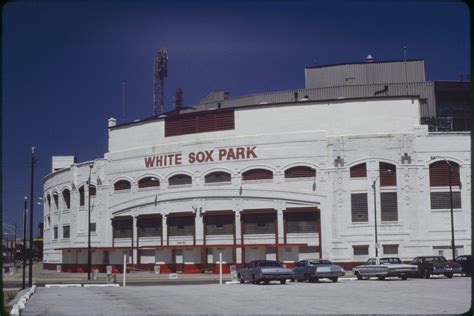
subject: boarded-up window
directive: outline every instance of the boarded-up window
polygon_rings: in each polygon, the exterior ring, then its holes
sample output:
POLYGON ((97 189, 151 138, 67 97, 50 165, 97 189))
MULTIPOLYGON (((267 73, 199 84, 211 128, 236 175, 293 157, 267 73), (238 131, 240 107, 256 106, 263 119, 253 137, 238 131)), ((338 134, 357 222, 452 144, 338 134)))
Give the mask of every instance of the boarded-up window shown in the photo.
POLYGON ((70 226, 68 225, 64 225, 63 228, 63 238, 65 239, 69 239, 70 237, 70 226))
POLYGON ((194 228, 195 220, 194 216, 176 216, 174 217, 168 217, 167 221, 168 225, 168 232, 169 236, 193 236, 194 232, 194 228))
POLYGON ((351 208, 352 222, 368 222, 368 204, 367 193, 353 193, 355 194, 351 194, 351 208))
POLYGON ((138 181, 138 188, 145 188, 154 187, 158 187, 160 186, 160 182, 159 179, 152 177, 146 177, 138 181))
POLYGON ((235 123, 234 110, 226 109, 226 110, 207 112, 188 114, 182 115, 175 117, 170 117, 165 119, 165 137, 197 133, 225 130, 231 130, 235 128, 235 123))
POLYGON ((58 227, 56 226, 54 226, 53 231, 53 238, 54 240, 58 239, 58 227))
POLYGON ((114 220, 112 221, 114 233, 114 238, 132 238, 133 234, 133 221, 131 217, 130 219, 126 219, 114 220))
POLYGON ((304 178, 309 177, 314 178, 316 175, 316 170, 313 168, 305 166, 298 166, 287 169, 285 172, 285 178, 304 178))
MULTIPOLYGON (((448 192, 431 192, 430 195, 431 205, 431 209, 451 209, 450 197, 450 193, 448 192)), ((461 197, 460 192, 452 192, 453 204, 453 209, 460 209, 461 207, 461 197)))
MULTIPOLYGON (((430 186, 432 187, 445 186, 449 186, 449 166, 446 161, 438 161, 433 163, 429 165, 430 182, 430 186)), ((459 165, 454 162, 450 161, 451 168, 451 186, 459 186, 460 184, 459 165)))
POLYGON ((264 234, 275 233, 276 228, 275 224, 276 218, 276 214, 246 214, 242 215, 243 223, 243 234, 264 234))
POLYGON ((253 169, 247 171, 242 174, 242 180, 244 181, 257 180, 268 180, 273 179, 273 172, 265 169, 253 169))
POLYGON ((381 195, 381 220, 384 221, 398 221, 398 215, 397 196, 397 192, 382 192, 381 195))
POLYGON ((85 199, 84 186, 82 186, 78 189, 79 193, 79 204, 80 206, 84 206, 85 203, 85 199))
POLYGON ((396 180, 396 166, 392 164, 381 162, 379 164, 380 185, 380 186, 384 187, 385 186, 395 186, 397 185, 396 180))
POLYGON ((205 183, 213 183, 226 182, 230 182, 231 180, 231 174, 230 174, 226 172, 213 172, 205 176, 205 183))
POLYGON ((91 184, 89 188, 89 194, 91 197, 95 197, 96 195, 96 188, 95 186, 91 184))
POLYGON ((398 245, 382 245, 383 249, 383 254, 386 255, 398 255, 398 245))
POLYGON ((234 232, 234 222, 235 216, 230 214, 228 215, 217 215, 205 216, 204 220, 206 227, 206 235, 232 235, 234 232))
POLYGON ((96 232, 96 224, 95 222, 91 222, 90 225, 90 231, 92 232, 96 232))
POLYGON ((160 217, 146 217, 144 218, 138 217, 137 222, 138 237, 160 237, 161 235, 162 226, 162 222, 160 217))
POLYGON ((350 178, 366 178, 367 176, 367 172, 366 163, 361 163, 350 168, 350 178))
POLYGON ((129 181, 125 180, 120 180, 114 183, 114 190, 116 191, 129 190, 131 187, 131 185, 129 181))
POLYGON ((65 207, 66 209, 70 209, 70 191, 67 189, 65 189, 62 193, 65 207))
POLYGON ((181 185, 192 184, 192 179, 190 176, 183 174, 177 174, 179 175, 175 175, 169 178, 169 184, 170 186, 177 185, 181 185))
POLYGON ((302 213, 294 212, 284 212, 284 218, 286 221, 286 233, 319 233, 318 228, 319 214, 315 212, 300 212, 302 213))
POLYGON ((368 255, 369 253, 369 246, 367 245, 359 245, 357 246, 353 246, 353 250, 354 256, 361 256, 368 255))

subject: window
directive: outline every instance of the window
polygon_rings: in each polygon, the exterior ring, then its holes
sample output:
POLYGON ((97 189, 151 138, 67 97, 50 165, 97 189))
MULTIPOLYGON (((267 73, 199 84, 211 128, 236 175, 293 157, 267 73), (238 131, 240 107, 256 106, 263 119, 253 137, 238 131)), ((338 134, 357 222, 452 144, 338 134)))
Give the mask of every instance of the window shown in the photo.
POLYGON ((194 231, 195 217, 193 216, 169 216, 167 220, 168 224, 168 232, 169 236, 192 236, 194 235, 194 231))
POLYGON ((383 254, 386 255, 398 255, 398 245, 383 245, 383 254))
POLYGON ((48 207, 50 210, 51 206, 51 198, 49 194, 47 196, 47 201, 48 207))
POLYGON ((96 188, 95 186, 91 184, 89 188, 89 193, 90 197, 95 197, 96 195, 96 188))
POLYGON ((56 240, 58 239, 58 227, 56 226, 54 226, 53 231, 53 239, 56 240))
POLYGON ((79 191, 79 204, 80 206, 84 206, 85 202, 84 186, 81 186, 78 191, 79 191))
POLYGON ((54 192, 53 194, 53 198, 56 209, 57 211, 59 208, 59 196, 57 192, 54 192))
POLYGON ((213 172, 205 176, 205 183, 212 183, 227 182, 231 182, 231 174, 230 174, 226 172, 213 172))
POLYGON ((381 162, 379 164, 380 185, 381 187, 388 186, 395 186, 397 185, 396 180, 396 166, 392 164, 381 162))
POLYGON ((65 189, 62 193, 65 207, 66 209, 70 209, 70 191, 67 189, 65 189))
POLYGON ((221 110, 209 112, 204 112, 180 115, 173 117, 167 117, 165 120, 165 137, 189 134, 207 132, 226 130, 231 130, 235 128, 234 109, 224 109, 226 110, 221 110))
POLYGON ((96 223, 92 223, 91 221, 90 226, 90 231, 92 232, 96 232, 96 223))
POLYGON ((359 246, 353 246, 353 250, 354 256, 364 256, 369 254, 369 246, 367 245, 363 245, 359 246))
POLYGON ((273 172, 265 169, 254 169, 246 171, 242 175, 242 181, 259 180, 269 180, 273 179, 273 172))
MULTIPOLYGON (((430 195, 431 205, 431 209, 450 209, 451 207, 450 197, 450 193, 448 192, 431 192, 430 195)), ((452 192, 453 204, 453 209, 461 209, 461 197, 460 192, 452 192)))
POLYGON ((160 186, 160 182, 158 178, 152 177, 146 177, 138 181, 138 188, 143 188, 158 187, 160 186))
POLYGON ((68 225, 64 225, 63 228, 63 238, 65 239, 69 239, 70 237, 70 226, 68 225))
POLYGON ((138 236, 142 237, 159 237, 161 236, 162 226, 162 222, 161 217, 156 216, 158 217, 139 217, 137 221, 138 236))
POLYGON ((114 238, 132 238, 133 234, 133 230, 132 225, 133 227, 133 222, 132 218, 128 219, 116 219, 112 221, 113 229, 113 234, 114 238))
POLYGON ((205 216, 204 220, 206 227, 206 235, 232 235, 234 232, 234 223, 235 217, 232 213, 228 215, 211 215, 205 216))
POLYGON ((318 233, 318 228, 319 214, 316 212, 284 212, 284 219, 286 223, 286 233, 318 233))
POLYGON ((304 166, 298 166, 287 169, 285 172, 285 178, 304 178, 309 177, 314 178, 316 175, 316 170, 310 167, 304 166))
POLYGON ((275 233, 276 228, 275 224, 276 218, 276 214, 270 213, 264 214, 246 214, 242 216, 243 222, 243 234, 266 234, 275 233))
POLYGON ((397 196, 397 192, 381 192, 381 220, 384 221, 398 221, 398 217, 397 196))
POLYGON ((350 178, 366 178, 367 176, 367 174, 366 163, 361 163, 350 168, 350 178))
POLYGON ((169 178, 169 184, 170 186, 177 185, 183 185, 192 184, 192 179, 190 176, 183 174, 177 174, 179 175, 175 175, 169 178))
POLYGON ((125 180, 120 180, 114 183, 114 189, 115 191, 119 191, 130 190, 131 188, 131 183, 129 181, 125 180))
MULTIPOLYGON (((429 165, 430 185, 432 187, 449 187, 449 166, 446 161, 438 161, 433 163, 429 165)), ((451 186, 460 186, 460 181, 459 166, 457 163, 450 161, 449 163, 452 169, 451 174, 451 186)))
POLYGON ((368 202, 367 193, 354 193, 352 194, 351 195, 351 208, 352 222, 368 222, 368 202))

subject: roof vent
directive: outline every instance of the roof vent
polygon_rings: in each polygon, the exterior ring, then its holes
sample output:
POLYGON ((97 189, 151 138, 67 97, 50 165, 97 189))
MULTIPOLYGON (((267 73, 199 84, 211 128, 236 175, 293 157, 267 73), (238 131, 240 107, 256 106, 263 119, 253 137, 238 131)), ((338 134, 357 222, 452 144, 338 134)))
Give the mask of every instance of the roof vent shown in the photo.
POLYGON ((374 60, 371 54, 368 54, 366 58, 366 62, 369 63, 373 62, 374 60))

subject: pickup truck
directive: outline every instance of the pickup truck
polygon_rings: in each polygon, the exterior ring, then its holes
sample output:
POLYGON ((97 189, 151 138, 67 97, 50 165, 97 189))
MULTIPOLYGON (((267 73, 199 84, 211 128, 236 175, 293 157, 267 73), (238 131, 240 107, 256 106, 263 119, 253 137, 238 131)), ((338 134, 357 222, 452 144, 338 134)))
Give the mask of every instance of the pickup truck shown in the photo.
POLYGON ((368 259, 366 264, 364 265, 357 266, 352 269, 358 280, 365 278, 377 277, 380 281, 388 277, 398 277, 402 279, 402 280, 406 280, 408 276, 415 274, 419 268, 416 265, 404 264, 402 262, 399 258, 394 257, 390 257, 384 258, 377 257, 368 259))
POLYGON ((293 274, 292 270, 284 267, 282 263, 278 261, 268 260, 258 260, 254 261, 251 261, 246 268, 238 270, 238 277, 241 284, 248 282, 255 284, 262 282, 267 285, 271 280, 280 281, 281 284, 285 284, 287 279, 293 279, 293 274))

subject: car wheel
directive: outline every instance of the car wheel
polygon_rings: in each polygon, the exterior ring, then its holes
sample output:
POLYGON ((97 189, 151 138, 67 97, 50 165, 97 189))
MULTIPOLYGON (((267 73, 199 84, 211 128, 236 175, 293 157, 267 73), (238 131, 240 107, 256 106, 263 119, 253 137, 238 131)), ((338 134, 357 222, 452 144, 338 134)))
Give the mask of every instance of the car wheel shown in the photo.
POLYGON ((362 280, 363 279, 361 275, 358 273, 356 273, 356 276, 358 280, 362 280))
POLYGON ((403 280, 407 280, 407 276, 402 276, 401 279, 403 280))
POLYGON ((312 279, 314 282, 319 282, 319 278, 317 277, 316 277, 312 279))
POLYGON ((306 282, 309 283, 311 282, 311 278, 310 278, 309 274, 305 274, 304 277, 306 282))
POLYGON ((378 280, 384 280, 385 278, 385 276, 378 276, 378 278, 377 276, 378 280))
POLYGON ((252 283, 254 284, 258 284, 259 283, 255 277, 255 275, 253 275, 252 278, 252 283))
POLYGON ((424 270, 423 274, 423 278, 428 279, 430 278, 430 272, 428 270, 424 270))
POLYGON ((447 273, 444 275, 448 278, 452 278, 453 277, 453 273, 447 273))
POLYGON ((244 284, 245 282, 245 280, 241 277, 243 276, 239 276, 240 284, 244 284))
POLYGON ((337 282, 338 281, 338 277, 333 277, 331 278, 332 282, 337 282))
POLYGON ((265 280, 264 283, 266 285, 267 285, 271 282, 269 280, 265 280))
POLYGON ((282 280, 280 280, 281 285, 282 284, 286 284, 286 279, 282 280))

